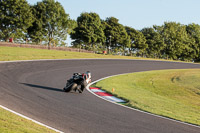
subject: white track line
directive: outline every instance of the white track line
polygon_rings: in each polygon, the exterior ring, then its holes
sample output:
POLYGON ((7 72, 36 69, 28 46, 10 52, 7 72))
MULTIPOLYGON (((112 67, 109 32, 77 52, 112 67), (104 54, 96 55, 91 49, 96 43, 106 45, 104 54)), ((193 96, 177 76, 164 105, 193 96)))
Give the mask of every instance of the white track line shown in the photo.
POLYGON ((49 129, 53 130, 60 133, 65 133, 52 127, 46 125, 42 123, 32 119, 28 117, 14 111, 10 109, 8 109, 8 108, 1 105, 0 106, 0 107, 6 110, 19 116, 31 121, 35 123, 45 127, 49 129))
MULTIPOLYGON (((112 103, 123 107, 126 108, 136 111, 150 115, 164 119, 172 121, 183 124, 191 126, 198 128, 200 128, 200 126, 195 125, 184 122, 177 120, 172 119, 162 116, 158 116, 160 115, 153 114, 149 112, 147 112, 133 108, 120 104, 109 100, 105 99, 102 97, 96 94, 89 89, 89 87, 93 84, 105 79, 116 76, 129 74, 131 73, 122 73, 124 74, 119 74, 105 77, 97 80, 89 84, 88 85, 86 88, 89 92, 98 97, 104 100, 112 103)), ((142 72, 146 72, 144 71, 139 71, 142 72)), ((137 73, 139 72, 135 72, 133 73, 137 73)))

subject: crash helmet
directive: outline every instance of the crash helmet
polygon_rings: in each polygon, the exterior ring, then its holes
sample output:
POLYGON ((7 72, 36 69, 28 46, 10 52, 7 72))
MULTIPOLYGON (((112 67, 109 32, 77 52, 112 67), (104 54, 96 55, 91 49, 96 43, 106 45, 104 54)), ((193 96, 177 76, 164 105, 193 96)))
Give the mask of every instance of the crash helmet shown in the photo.
POLYGON ((73 75, 73 79, 78 79, 79 77, 79 73, 74 73, 73 75))

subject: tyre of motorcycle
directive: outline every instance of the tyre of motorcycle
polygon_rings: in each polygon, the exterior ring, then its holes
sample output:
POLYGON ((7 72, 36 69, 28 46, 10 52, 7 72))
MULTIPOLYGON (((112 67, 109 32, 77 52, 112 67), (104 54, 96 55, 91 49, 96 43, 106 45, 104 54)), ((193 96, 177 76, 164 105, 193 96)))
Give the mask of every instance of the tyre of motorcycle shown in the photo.
POLYGON ((68 82, 66 86, 65 88, 64 86, 63 90, 66 92, 70 92, 71 90, 75 90, 77 86, 77 84, 75 83, 71 83, 70 86, 68 82))
POLYGON ((62 89, 66 92, 67 92, 71 91, 71 87, 65 87, 62 89))

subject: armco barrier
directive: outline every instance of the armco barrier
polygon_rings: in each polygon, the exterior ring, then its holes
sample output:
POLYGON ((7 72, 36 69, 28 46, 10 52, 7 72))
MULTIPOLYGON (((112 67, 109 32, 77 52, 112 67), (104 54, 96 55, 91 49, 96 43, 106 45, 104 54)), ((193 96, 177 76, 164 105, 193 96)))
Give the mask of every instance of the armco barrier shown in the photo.
MULTIPOLYGON (((0 46, 16 47, 31 48, 44 49, 48 49, 48 46, 40 45, 25 44, 10 43, 6 42, 0 42, 0 46)), ((50 49, 55 50, 67 51, 78 52, 90 53, 94 53, 94 51, 90 51, 82 49, 73 48, 65 47, 55 47, 51 46, 50 49)))

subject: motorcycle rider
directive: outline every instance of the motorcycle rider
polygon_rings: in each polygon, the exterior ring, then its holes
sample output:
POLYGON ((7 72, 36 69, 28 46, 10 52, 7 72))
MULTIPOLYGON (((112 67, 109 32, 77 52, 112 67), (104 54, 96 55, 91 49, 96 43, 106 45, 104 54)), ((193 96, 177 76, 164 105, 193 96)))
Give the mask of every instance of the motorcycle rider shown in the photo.
POLYGON ((91 82, 91 74, 88 70, 87 72, 82 74, 80 73, 74 73, 71 79, 67 80, 66 87, 65 87, 62 89, 66 92, 70 92, 68 91, 74 90, 74 91, 78 90, 79 94, 80 92, 81 94, 87 85, 88 84, 91 82))

